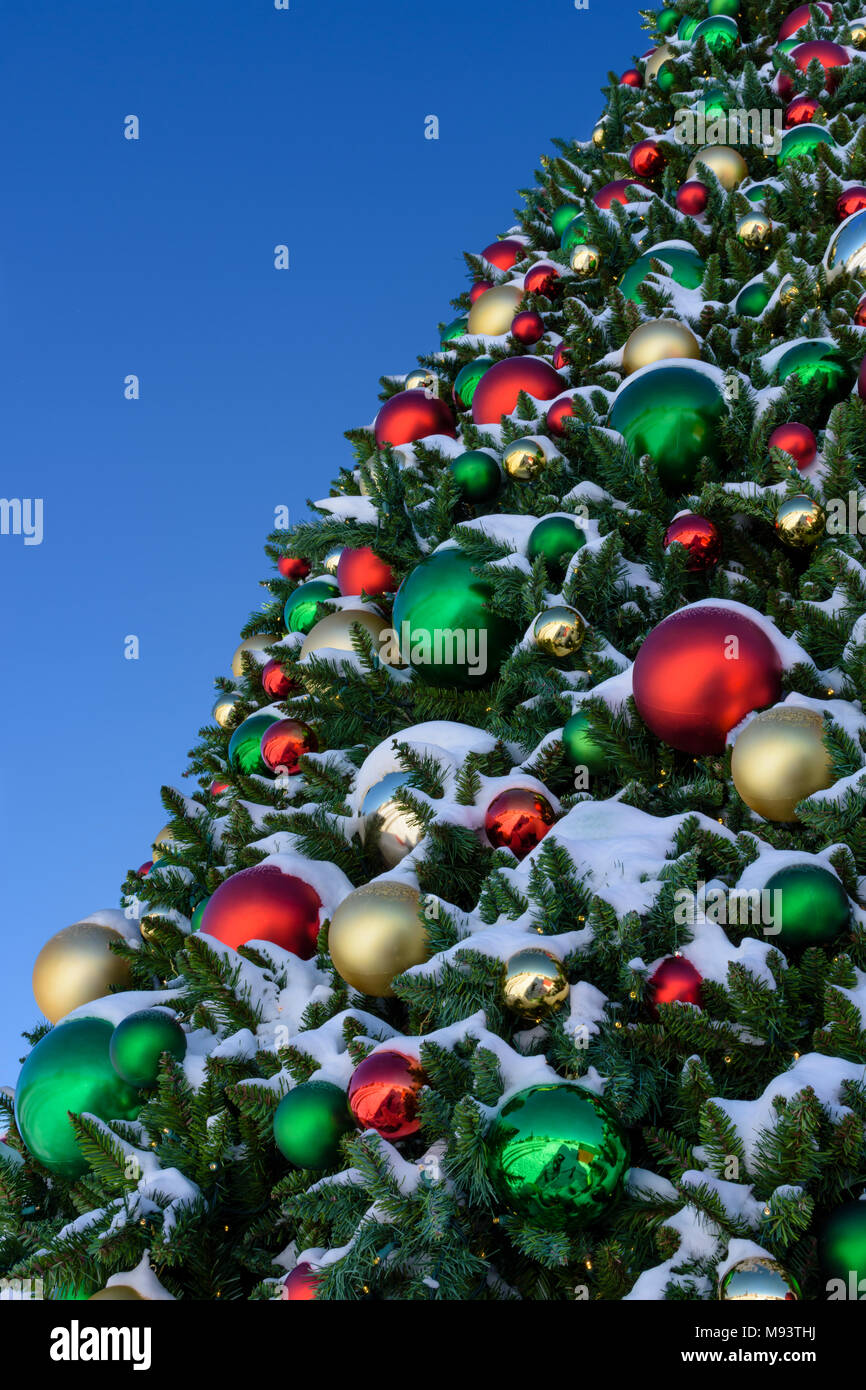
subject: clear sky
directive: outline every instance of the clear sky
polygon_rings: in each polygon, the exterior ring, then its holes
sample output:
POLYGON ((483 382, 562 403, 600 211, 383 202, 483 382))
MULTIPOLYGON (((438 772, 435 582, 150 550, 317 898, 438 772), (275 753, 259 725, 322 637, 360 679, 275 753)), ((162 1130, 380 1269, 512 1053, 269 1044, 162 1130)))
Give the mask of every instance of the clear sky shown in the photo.
POLYGON ((261 548, 280 504, 299 518, 351 455, 342 430, 373 420, 379 374, 410 370, 436 343, 436 324, 453 316, 448 300, 467 285, 462 250, 478 251, 514 221, 513 210, 553 136, 587 138, 602 108, 600 85, 648 47, 635 0, 592 0, 580 11, 571 0, 442 0, 423 6, 400 0, 291 0, 287 11, 268 0, 81 0, 67 6, 11 0, 0 22, 3 211, 0 220, 0 496, 43 501, 43 542, 0 534, 2 721, 0 728, 0 893, 3 947, 0 1082, 14 1085, 24 1045, 19 1032, 39 1020, 30 985, 33 959, 51 934, 99 908, 117 907, 124 872, 150 857, 149 843, 165 821, 158 788, 179 781, 198 729, 210 719, 214 675, 227 674, 240 627, 264 597, 258 583, 269 571, 261 548), (273 269, 276 244, 289 245, 290 270, 273 269), (140 400, 123 398, 127 375, 140 378, 140 400), (439 141, 424 139, 425 116, 439 117, 439 141), (127 635, 140 639, 140 660, 123 658, 127 635), (141 122, 138 141, 123 138, 129 114, 141 122))

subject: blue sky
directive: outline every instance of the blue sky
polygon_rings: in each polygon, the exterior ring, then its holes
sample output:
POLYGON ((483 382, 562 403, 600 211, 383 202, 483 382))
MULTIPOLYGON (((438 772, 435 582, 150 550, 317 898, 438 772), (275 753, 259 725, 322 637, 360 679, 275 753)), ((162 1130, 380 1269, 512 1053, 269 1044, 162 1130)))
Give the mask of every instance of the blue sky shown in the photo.
POLYGON ((164 822, 158 788, 179 781, 199 727, 210 719, 214 675, 227 674, 240 627, 262 598, 263 543, 280 504, 299 517, 351 454, 341 431, 373 419, 379 374, 410 370, 466 281, 462 250, 479 250, 514 221, 512 211, 554 135, 586 138, 601 109, 600 85, 647 47, 634 0, 592 0, 584 11, 568 0, 439 0, 435 6, 293 0, 287 12, 267 0, 78 0, 74 6, 8 6, 0 30, 0 125, 4 133, 4 205, 0 237, 0 495, 43 503, 43 543, 0 534, 3 721, 0 755, 0 877, 4 940, 0 1081, 13 1085, 25 1045, 19 1033, 39 1019, 29 984, 34 956, 54 932, 102 907, 116 907, 124 872, 149 857, 149 843, 164 822), (290 271, 272 268, 277 243, 290 246, 290 271), (140 378, 140 400, 123 399, 127 374, 140 378), (440 140, 424 140, 424 117, 439 117, 440 140), (140 660, 124 660, 124 638, 139 637, 140 660), (124 118, 140 118, 140 140, 124 139, 124 118))

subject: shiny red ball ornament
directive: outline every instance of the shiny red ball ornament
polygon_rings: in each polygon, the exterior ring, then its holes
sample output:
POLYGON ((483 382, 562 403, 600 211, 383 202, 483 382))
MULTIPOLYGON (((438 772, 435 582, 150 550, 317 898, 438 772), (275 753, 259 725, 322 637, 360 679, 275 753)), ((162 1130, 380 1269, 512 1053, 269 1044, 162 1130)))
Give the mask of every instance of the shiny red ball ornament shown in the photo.
POLYGON ((516 408, 521 390, 537 400, 550 400, 561 393, 565 384, 553 368, 541 358, 530 356, 516 356, 503 359, 489 368, 480 379, 472 397, 472 415, 475 424, 498 424, 502 415, 510 415, 516 408))
POLYGON ((545 326, 542 317, 536 312, 532 310, 524 310, 515 315, 512 321, 510 332, 515 339, 524 346, 531 346, 538 342, 544 336, 545 326))
POLYGON ((640 648, 633 666, 633 696, 640 716, 657 738, 676 749, 693 755, 722 754, 728 732, 750 712, 777 702, 781 696, 782 661, 774 644, 757 622, 737 611, 713 604, 700 604, 672 614, 652 629, 640 648))
POLYGON ((573 399, 569 396, 564 396, 554 402, 547 411, 546 419, 547 427, 553 436, 558 438, 565 437, 568 431, 566 421, 574 416, 573 399))
POLYGON ((571 350, 563 343, 559 343, 555 348, 553 354, 553 366, 558 371, 563 370, 568 364, 571 354, 571 350))
MULTIPOLYGON (((850 60, 846 49, 835 42, 820 39, 806 41, 790 51, 790 56, 799 72, 805 73, 811 62, 817 59, 825 71, 825 85, 828 92, 832 92, 836 84, 835 79, 829 75, 832 69, 849 65, 850 60)), ((780 78, 788 74, 779 74, 780 78)))
POLYGON ((799 95, 794 97, 787 107, 784 116, 784 123, 787 128, 813 122, 821 109, 819 100, 803 95, 799 95))
POLYGON ((793 457, 799 470, 807 468, 814 462, 817 456, 817 440, 811 428, 799 423, 791 422, 780 425, 771 433, 768 443, 768 448, 779 448, 793 457))
POLYGON ((858 185, 847 188, 838 196, 836 205, 838 221, 841 221, 866 208, 866 187, 858 185))
POLYGON ((146 877, 153 866, 153 860, 144 862, 138 869, 137 873, 139 877, 146 877))
POLYGON ((538 262, 529 269, 524 278, 524 289, 529 293, 539 294, 550 297, 557 287, 556 283, 560 275, 559 267, 550 262, 538 262))
POLYGON ((314 888, 299 877, 284 873, 276 864, 262 864, 237 872, 224 881, 209 898, 202 915, 200 931, 236 950, 250 941, 266 941, 293 953, 301 959, 309 959, 315 954, 319 930, 320 897, 314 888))
POLYGON ((479 297, 489 289, 493 288, 493 282, 486 280, 479 280, 474 283, 470 289, 469 293, 470 303, 474 303, 479 297))
POLYGON ((413 442, 437 434, 456 437, 453 417, 447 403, 435 395, 427 395, 423 389, 411 389, 396 393, 381 408, 377 414, 374 429, 377 448, 389 444, 396 446, 413 442))
POLYGON ((384 561, 368 546, 353 548, 344 546, 337 567, 337 581, 342 596, 353 596, 365 593, 371 597, 378 597, 386 593, 395 593, 399 584, 389 565, 384 561))
POLYGON ((493 798, 485 812, 485 829, 488 839, 494 848, 507 847, 521 860, 537 846, 555 821, 553 808, 548 800, 537 792, 525 787, 515 787, 506 789, 493 798))
POLYGON ((676 192, 676 205, 678 210, 685 215, 694 217, 700 215, 706 210, 709 199, 709 192, 706 185, 695 179, 686 180, 676 192))
POLYGON ((694 966, 684 956, 676 955, 663 959, 649 979, 648 1006, 653 1016, 658 1017, 657 1009, 659 1004, 682 1003, 700 1006, 703 978, 694 966))
POLYGON ((314 731, 303 721, 291 719, 283 719, 275 722, 266 729, 261 740, 261 753, 262 759, 271 772, 291 775, 295 775, 299 770, 298 764, 300 757, 318 750, 318 740, 314 731))
POLYGON ((301 687, 287 674, 278 660, 271 658, 262 669, 261 676, 262 688, 271 701, 277 701, 285 699, 290 694, 301 687))
POLYGON ((229 789, 230 784, 226 782, 215 779, 210 785, 209 789, 209 794, 213 797, 219 796, 229 789))
POLYGON ((417 1113, 421 1089, 426 1083, 424 1072, 417 1060, 398 1051, 382 1050, 371 1054, 356 1067, 349 1084, 348 1103, 354 1118, 361 1128, 373 1130, 387 1140, 403 1139, 418 1131, 420 1124, 417 1113))
POLYGON ((593 201, 597 207, 603 210, 609 209, 614 201, 625 205, 628 188, 635 186, 640 187, 640 181, 636 179, 625 178, 613 181, 605 185, 593 195, 593 201))
POLYGON ((310 1263, 300 1262, 284 1279, 282 1287, 282 1301, 314 1301, 316 1297, 316 1288, 321 1276, 310 1263))
POLYGON ((283 577, 294 579, 299 581, 304 579, 312 571, 308 560, 300 557, 290 556, 280 556, 277 562, 278 570, 283 577))
MULTIPOLYGON (((779 31, 778 42, 782 42, 790 38, 802 28, 809 24, 811 19, 811 5, 807 3, 796 7, 783 21, 779 31)), ((822 10, 828 19, 832 19, 832 6, 820 0, 816 7, 822 10)))
POLYGON ((630 167, 635 174, 641 177, 654 177, 660 175, 667 163, 667 159, 658 141, 652 138, 647 138, 635 144, 629 153, 628 159, 630 167))
POLYGON ((515 239, 506 238, 492 243, 481 252, 481 256, 489 263, 501 270, 507 270, 511 268, 526 255, 527 248, 523 243, 515 239))
POLYGON ((856 326, 866 327, 866 294, 860 300, 854 311, 853 320, 856 326))
POLYGON ((688 552, 686 568, 691 573, 705 572, 717 563, 721 557, 721 537, 717 527, 710 519, 691 513, 686 513, 674 519, 665 531, 664 544, 666 549, 674 543, 682 545, 688 552))
POLYGON ((640 72, 636 69, 632 68, 625 71, 620 78, 620 85, 624 85, 638 89, 643 87, 643 78, 640 72))

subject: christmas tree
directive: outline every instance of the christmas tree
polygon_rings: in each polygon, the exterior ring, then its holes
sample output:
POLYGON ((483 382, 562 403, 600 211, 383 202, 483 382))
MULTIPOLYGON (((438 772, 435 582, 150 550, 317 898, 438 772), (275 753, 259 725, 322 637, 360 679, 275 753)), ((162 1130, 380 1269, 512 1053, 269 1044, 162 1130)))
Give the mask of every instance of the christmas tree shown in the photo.
POLYGON ((120 907, 66 928, 43 947, 33 977, 42 1024, 5 1110, 0 1160, 0 1268, 7 1279, 41 1279, 47 1298, 574 1300, 836 1299, 866 1273, 866 1021, 866 567, 866 24, 854 0, 789 9, 781 0, 684 0, 644 18, 654 46, 605 88, 605 109, 589 139, 554 143, 509 230, 466 259, 470 285, 415 371, 385 378, 374 424, 347 433, 354 455, 308 521, 268 538, 267 603, 251 616, 185 774, 188 790, 162 789, 167 818, 149 861, 125 880, 120 907))

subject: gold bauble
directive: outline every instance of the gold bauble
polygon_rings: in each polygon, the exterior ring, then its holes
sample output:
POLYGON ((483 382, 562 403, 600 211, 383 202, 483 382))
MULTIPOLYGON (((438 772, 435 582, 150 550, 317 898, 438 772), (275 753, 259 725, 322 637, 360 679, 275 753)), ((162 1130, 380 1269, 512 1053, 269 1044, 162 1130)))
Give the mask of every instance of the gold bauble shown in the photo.
POLYGON ((144 1296, 131 1287, 126 1285, 117 1284, 107 1286, 91 1296, 87 1301, 147 1301, 144 1296))
POLYGON ((831 760, 822 740, 823 722, 820 715, 806 708, 791 706, 778 706, 755 716, 736 739, 731 760, 732 777, 736 789, 743 801, 754 811, 769 821, 789 822, 797 820, 795 805, 814 792, 832 785, 831 760))
POLYGON ((419 367, 406 374, 403 390, 421 389, 433 394, 438 394, 438 380, 428 368, 419 367))
POLYGON ((428 960, 430 953, 427 931, 419 917, 420 896, 418 890, 406 884, 394 881, 379 881, 367 884, 349 894, 337 908, 332 918, 328 936, 331 959, 338 973, 348 984, 361 993, 380 998, 392 997, 392 980, 407 969, 428 960))
POLYGON ((234 652, 231 665, 232 675, 237 679, 241 678, 244 674, 242 665, 243 653, 261 651, 268 646, 275 644, 280 640, 279 636, 272 633, 266 634, 257 634, 243 640, 234 652))
POLYGON ((176 842, 170 826, 167 825, 162 828, 151 843, 151 846, 154 852, 152 857, 154 865, 166 855, 159 851, 166 850, 172 849, 176 842))
POLYGON ((547 951, 533 946, 521 950, 507 960, 502 990, 505 1006, 523 1017, 537 1021, 557 1011, 569 995, 569 984, 561 961, 547 951))
POLYGON ((321 561, 321 566, 324 572, 333 576, 336 575, 340 558, 344 547, 339 544, 329 549, 321 561))
POLYGON ((412 815, 399 806, 393 798, 396 792, 402 788, 411 788, 409 774, 400 770, 390 772, 368 789, 363 799, 361 810, 364 819, 361 825, 361 840, 366 843, 367 834, 374 816, 378 817, 377 846, 383 861, 390 868, 400 862, 418 843, 423 833, 423 827, 412 815))
POLYGON ((579 650, 584 640, 586 628, 584 621, 577 610, 567 605, 562 604, 546 609, 536 618, 533 629, 534 638, 539 648, 547 654, 557 658, 564 658, 572 655, 579 650))
POLYGON ((41 949, 34 965, 32 983, 36 1003, 44 1015, 54 1024, 72 1010, 108 994, 113 985, 125 990, 132 988, 132 979, 128 963, 108 949, 112 943, 123 942, 123 936, 113 928, 92 922, 79 922, 63 929, 50 938, 41 949))
POLYGON ((601 255, 599 248, 588 243, 575 245, 571 253, 570 262, 571 268, 579 278, 589 278, 597 272, 600 263, 601 255))
POLYGON ((813 546, 823 535, 826 524, 826 516, 822 507, 810 497, 804 494, 799 494, 788 498, 780 505, 775 514, 774 525, 779 539, 792 548, 803 549, 813 546))
POLYGON ((724 188, 729 192, 736 188, 748 175, 748 168, 741 154, 733 147, 722 145, 704 146, 694 157, 690 164, 686 175, 687 179, 699 178, 698 163, 703 164, 711 170, 724 188))
POLYGON ((592 143, 598 148, 604 148, 605 140, 605 126, 603 121, 599 121, 594 128, 592 132, 592 143))
POLYGON ((522 437, 507 446, 503 455, 502 464, 504 470, 509 477, 522 481, 534 479, 545 468, 547 460, 544 450, 537 440, 530 437, 522 437))
POLYGON ((861 19, 852 22, 849 27, 849 37, 848 42, 857 49, 866 49, 866 21, 861 19))
POLYGON ((475 300, 469 312, 466 333, 470 335, 499 336, 509 333, 512 322, 525 291, 518 285, 506 284, 496 286, 484 292, 475 300))
POLYGON ((678 54, 670 45, 662 44, 655 49, 645 63, 644 72, 644 81, 647 86, 655 77, 663 63, 676 60, 678 54))
POLYGON ((736 235, 743 245, 752 250, 760 250, 766 247, 772 234, 773 226, 771 219, 761 212, 751 212, 739 218, 736 225, 736 235))
POLYGON ((220 692, 213 707, 212 716, 219 727, 224 728, 228 727, 231 721, 234 710, 242 702, 243 696, 238 692, 220 692))
POLYGON ((328 615, 317 623, 306 636, 302 645, 300 655, 302 659, 311 653, 326 648, 349 652, 355 651, 352 645, 352 625, 357 624, 364 628, 373 639, 375 645, 379 644, 381 634, 388 626, 386 620, 377 614, 359 609, 342 609, 328 615))
POLYGON ((670 358, 684 358, 700 360, 701 352, 697 338, 687 326, 677 320, 662 318, 644 323, 632 332, 625 345, 623 353, 623 373, 627 376, 647 365, 670 358))

